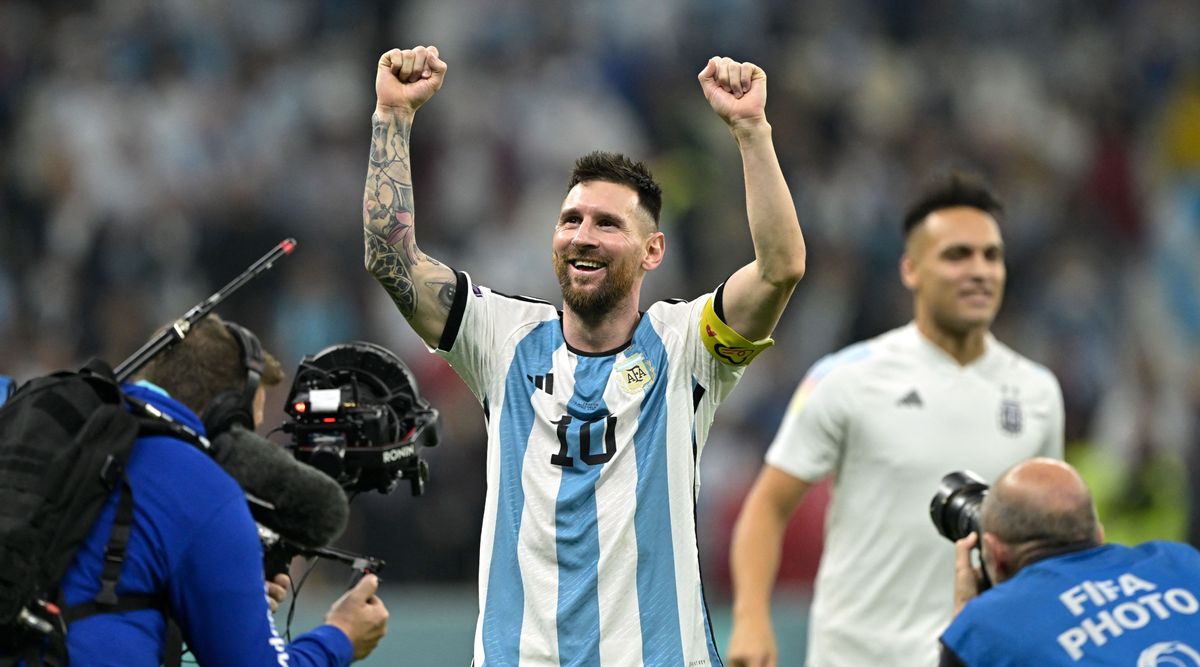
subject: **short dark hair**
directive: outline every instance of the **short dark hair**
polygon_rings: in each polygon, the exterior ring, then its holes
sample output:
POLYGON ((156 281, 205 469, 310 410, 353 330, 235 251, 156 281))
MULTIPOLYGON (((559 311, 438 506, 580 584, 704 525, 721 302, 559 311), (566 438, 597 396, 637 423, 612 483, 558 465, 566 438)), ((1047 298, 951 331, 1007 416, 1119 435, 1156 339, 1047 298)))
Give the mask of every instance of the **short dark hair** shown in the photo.
POLYGON ((917 198, 908 208, 903 220, 903 229, 905 238, 910 236, 914 228, 921 224, 930 213, 943 209, 962 206, 975 208, 989 214, 999 221, 1005 207, 983 178, 976 174, 960 172, 950 172, 928 182, 917 198))
POLYGON ((568 187, 568 191, 581 182, 594 181, 604 181, 629 186, 637 192, 639 205, 646 210, 657 227, 661 210, 662 196, 661 188, 643 162, 636 162, 621 154, 601 151, 595 151, 581 157, 576 161, 568 187))
MULTIPOLYGON (((247 370, 243 364, 239 343, 227 329, 223 320, 214 313, 208 315, 192 326, 186 337, 148 363, 137 376, 159 386, 199 415, 220 394, 227 391, 242 391, 247 385, 247 370)), ((264 367, 260 381, 262 386, 273 386, 283 379, 284 373, 278 360, 264 350, 264 367)))

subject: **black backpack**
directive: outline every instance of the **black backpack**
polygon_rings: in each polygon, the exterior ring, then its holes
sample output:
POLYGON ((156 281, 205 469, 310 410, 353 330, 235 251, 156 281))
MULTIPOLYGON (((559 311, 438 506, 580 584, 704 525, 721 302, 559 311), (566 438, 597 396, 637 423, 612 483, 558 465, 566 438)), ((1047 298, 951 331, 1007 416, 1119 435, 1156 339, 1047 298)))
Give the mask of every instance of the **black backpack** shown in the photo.
POLYGON ((20 387, 0 409, 0 667, 25 659, 27 665, 67 665, 65 637, 69 623, 94 614, 149 608, 166 609, 165 600, 155 595, 116 596, 116 588, 133 518, 132 498, 124 470, 138 435, 167 434, 207 447, 207 441, 143 403, 123 394, 108 365, 94 360, 78 372, 61 372, 34 379, 20 387), (106 549, 100 591, 94 601, 72 608, 63 608, 59 583, 115 487, 122 490, 114 523, 106 549))

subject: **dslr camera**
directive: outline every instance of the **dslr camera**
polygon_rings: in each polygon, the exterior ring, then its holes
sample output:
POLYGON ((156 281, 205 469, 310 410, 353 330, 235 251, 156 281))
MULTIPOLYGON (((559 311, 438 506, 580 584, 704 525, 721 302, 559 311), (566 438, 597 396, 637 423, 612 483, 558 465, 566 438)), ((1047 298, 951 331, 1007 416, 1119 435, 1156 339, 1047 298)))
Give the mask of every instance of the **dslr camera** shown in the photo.
MULTIPOLYGON (((982 538, 980 519, 982 503, 989 490, 989 484, 972 471, 954 471, 944 476, 930 504, 930 516, 938 532, 953 543, 975 532, 982 538)), ((991 583, 985 568, 980 567, 982 574, 979 587, 981 591, 990 587, 991 583)), ((981 541, 973 548, 982 563, 981 541)))
POLYGON ((285 405, 288 418, 281 430, 291 435, 290 449, 295 458, 320 470, 336 480, 348 494, 375 489, 384 494, 392 492, 403 478, 409 480, 413 495, 422 495, 429 468, 417 448, 436 446, 438 412, 421 397, 411 371, 394 353, 374 343, 354 342, 332 346, 302 359, 285 405))
POLYGON ((990 486, 976 474, 970 471, 955 471, 944 476, 930 505, 930 516, 939 533, 951 541, 956 541, 974 532, 982 534, 980 526, 980 512, 982 503, 988 492, 990 486))

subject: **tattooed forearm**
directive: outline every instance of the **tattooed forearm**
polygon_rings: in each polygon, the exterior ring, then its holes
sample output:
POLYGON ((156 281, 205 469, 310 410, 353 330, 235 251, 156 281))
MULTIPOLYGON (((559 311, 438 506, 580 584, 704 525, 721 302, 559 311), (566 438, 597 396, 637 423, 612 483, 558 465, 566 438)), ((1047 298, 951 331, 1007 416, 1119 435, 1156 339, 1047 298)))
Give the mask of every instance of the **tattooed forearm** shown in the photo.
POLYGON ((409 152, 410 120, 394 115, 385 118, 378 114, 372 117, 373 130, 368 172, 364 195, 365 264, 373 275, 382 283, 406 318, 411 318, 416 309, 416 294, 411 275, 413 264, 420 258, 413 233, 413 198, 409 152))
POLYGON ((410 162, 409 143, 411 120, 395 115, 384 118, 377 113, 372 119, 373 127, 369 166, 364 196, 364 227, 366 231, 382 237, 390 244, 395 244, 401 227, 410 226, 414 209, 410 162))
POLYGON ((377 114, 372 119, 372 138, 367 178, 364 190, 363 217, 366 268, 389 294, 400 312, 427 342, 438 341, 454 300, 456 277, 449 268, 422 253, 417 246, 415 238, 413 193, 409 141, 412 117, 398 114, 377 114))
POLYGON ((371 272, 389 294, 405 319, 411 319, 416 312, 417 294, 414 288, 411 271, 412 265, 394 246, 390 245, 382 238, 369 232, 365 237, 366 264, 371 272))
POLYGON ((395 115, 385 116, 375 112, 372 117, 372 141, 370 161, 371 165, 387 169, 394 169, 393 176, 406 183, 411 183, 411 174, 409 158, 409 140, 411 132, 411 121, 395 115))

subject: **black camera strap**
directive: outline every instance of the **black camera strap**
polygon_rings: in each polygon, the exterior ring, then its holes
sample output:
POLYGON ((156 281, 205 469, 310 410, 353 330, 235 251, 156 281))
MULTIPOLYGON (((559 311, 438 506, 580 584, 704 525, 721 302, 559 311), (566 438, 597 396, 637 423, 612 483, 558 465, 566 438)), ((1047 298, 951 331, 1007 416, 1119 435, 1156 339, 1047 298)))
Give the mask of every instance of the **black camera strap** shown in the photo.
POLYGON ((181 630, 170 614, 170 607, 164 594, 147 594, 117 595, 116 589, 125 557, 133 521, 133 502, 132 491, 123 474, 120 483, 120 495, 112 528, 105 549, 100 591, 94 599, 86 603, 69 607, 62 605, 62 620, 65 625, 99 614, 107 614, 152 609, 162 614, 166 622, 163 658, 163 667, 180 667, 182 663, 183 643, 181 630))

